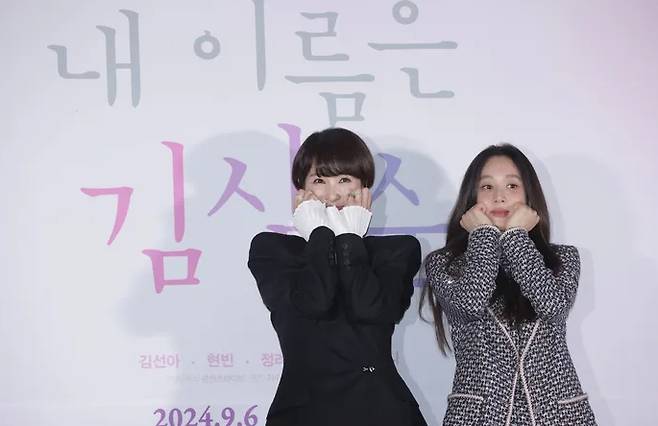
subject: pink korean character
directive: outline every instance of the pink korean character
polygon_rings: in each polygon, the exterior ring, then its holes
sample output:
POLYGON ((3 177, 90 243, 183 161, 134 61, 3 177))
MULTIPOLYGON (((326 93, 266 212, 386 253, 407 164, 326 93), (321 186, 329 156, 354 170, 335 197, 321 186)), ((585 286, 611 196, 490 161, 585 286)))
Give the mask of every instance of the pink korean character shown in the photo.
POLYGON ((156 368, 165 368, 166 366, 166 356, 164 355, 156 355, 154 358, 154 364, 156 368))
POLYGON ((225 354, 221 354, 221 359, 223 367, 233 367, 233 354, 231 353, 227 353, 225 354))
POLYGON ((140 366, 145 369, 148 368, 152 368, 152 357, 149 355, 140 355, 140 366))
POLYGON ((274 362, 272 353, 264 353, 263 355, 262 353, 261 361, 263 365, 263 366, 268 367, 272 367, 272 366, 274 362))
POLYGON ((179 367, 180 359, 179 354, 173 354, 167 356, 166 362, 168 366, 177 368, 179 367))
POLYGON ((211 367, 220 367, 220 358, 219 354, 211 353, 207 355, 208 365, 211 367))

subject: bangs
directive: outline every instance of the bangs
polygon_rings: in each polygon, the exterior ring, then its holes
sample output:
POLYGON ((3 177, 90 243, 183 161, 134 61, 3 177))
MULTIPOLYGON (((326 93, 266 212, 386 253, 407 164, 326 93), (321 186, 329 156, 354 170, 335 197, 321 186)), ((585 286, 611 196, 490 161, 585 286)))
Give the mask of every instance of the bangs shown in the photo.
POLYGON ((329 177, 341 175, 348 175, 358 178, 365 187, 372 187, 374 179, 374 161, 368 148, 360 137, 347 129, 337 128, 330 128, 323 131, 314 133, 307 138, 301 146, 293 160, 292 179, 296 189, 302 189, 307 176, 313 166, 317 175, 321 177, 329 177))
POLYGON ((326 152, 318 153, 317 157, 313 159, 313 164, 316 174, 320 177, 329 177, 341 175, 349 175, 360 178, 366 174, 358 160, 352 156, 340 155, 342 152, 330 152, 326 152))

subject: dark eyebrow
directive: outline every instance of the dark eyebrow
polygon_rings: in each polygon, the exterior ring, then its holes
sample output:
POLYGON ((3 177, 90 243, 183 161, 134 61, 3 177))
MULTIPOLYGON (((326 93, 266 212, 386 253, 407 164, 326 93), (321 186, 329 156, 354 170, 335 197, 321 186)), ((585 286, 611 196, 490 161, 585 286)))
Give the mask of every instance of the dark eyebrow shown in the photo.
MULTIPOLYGON (((516 178, 520 180, 521 180, 521 177, 519 175, 513 174, 509 174, 504 177, 511 178, 516 178)), ((493 177, 489 175, 482 175, 480 178, 480 180, 482 180, 486 178, 490 178, 493 179, 493 177)))

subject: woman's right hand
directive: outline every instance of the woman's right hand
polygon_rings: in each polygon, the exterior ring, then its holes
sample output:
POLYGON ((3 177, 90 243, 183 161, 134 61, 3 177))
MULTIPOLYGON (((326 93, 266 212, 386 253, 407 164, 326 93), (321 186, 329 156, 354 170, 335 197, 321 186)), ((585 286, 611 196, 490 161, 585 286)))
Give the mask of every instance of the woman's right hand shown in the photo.
POLYGON ((295 201, 293 209, 293 212, 302 202, 310 200, 319 200, 312 191, 306 191, 302 189, 299 189, 296 194, 295 197, 295 201))
POLYGON ((295 199, 295 208, 293 212, 293 224, 303 238, 308 241, 313 230, 321 226, 328 226, 328 218, 325 204, 316 197, 314 193, 310 191, 298 190, 295 199))
POLYGON ((466 231, 470 233, 473 230, 479 226, 486 225, 492 225, 493 223, 486 214, 486 209, 484 205, 480 203, 478 203, 471 208, 461 217, 460 224, 466 231))

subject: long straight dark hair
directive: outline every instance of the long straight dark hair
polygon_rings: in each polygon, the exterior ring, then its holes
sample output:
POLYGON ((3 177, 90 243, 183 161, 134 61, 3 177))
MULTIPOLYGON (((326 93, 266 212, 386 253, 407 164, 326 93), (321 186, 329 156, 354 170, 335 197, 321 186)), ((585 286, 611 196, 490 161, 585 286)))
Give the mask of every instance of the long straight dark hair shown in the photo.
MULTIPOLYGON (((519 171, 525 192, 526 204, 538 213, 540 221, 528 234, 543 257, 546 265, 556 272, 561 266, 559 258, 550 245, 550 220, 545 197, 535 170, 526 156, 512 144, 491 145, 477 155, 467 169, 461 184, 458 197, 449 219, 445 246, 438 250, 448 255, 450 262, 464 253, 467 248, 469 234, 460 224, 461 217, 476 204, 480 176, 487 161, 493 156, 505 156, 513 162, 519 171)), ((496 288, 490 302, 498 298, 504 301, 504 316, 513 321, 533 320, 536 314, 530 302, 521 292, 518 284, 500 269, 496 281, 496 288)), ((422 290, 419 306, 419 313, 422 319, 428 322, 422 315, 422 309, 427 300, 432 312, 438 345, 442 353, 446 355, 446 349, 450 349, 443 323, 443 310, 427 281, 422 290)))

